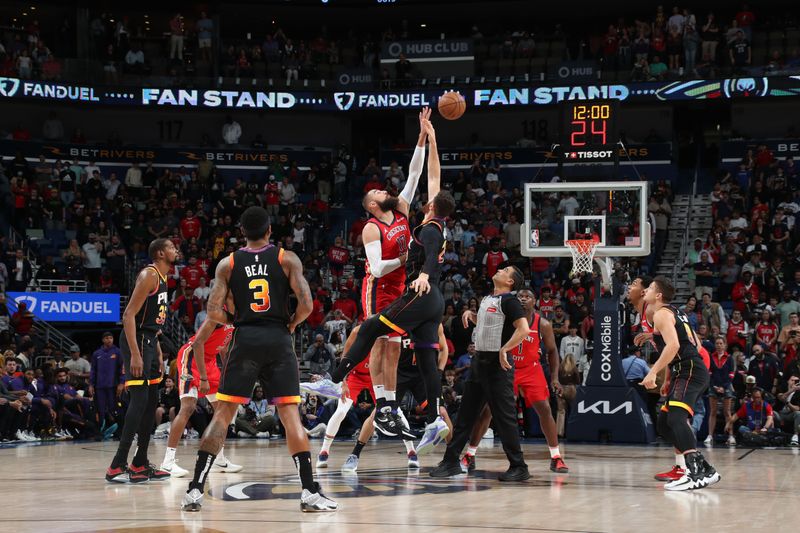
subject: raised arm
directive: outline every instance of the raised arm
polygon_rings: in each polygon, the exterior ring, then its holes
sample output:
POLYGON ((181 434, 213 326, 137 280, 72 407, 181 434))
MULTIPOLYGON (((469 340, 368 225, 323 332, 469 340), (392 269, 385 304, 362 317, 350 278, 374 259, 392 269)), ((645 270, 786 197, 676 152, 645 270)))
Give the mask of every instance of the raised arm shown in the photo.
POLYGON ((215 271, 215 279, 214 284, 209 294, 207 305, 207 321, 222 324, 228 324, 232 323, 233 315, 225 311, 224 306, 227 300, 229 291, 229 281, 231 272, 230 257, 220 261, 215 271))
POLYGON ((287 326, 290 332, 294 333, 295 328, 307 318, 311 313, 313 309, 313 302, 309 285, 303 274, 303 267, 301 261, 295 253, 290 251, 284 251, 282 262, 283 269, 289 280, 291 287, 297 298, 298 303, 293 317, 287 326))
POLYGON ((409 174, 404 187, 399 196, 398 210, 406 216, 409 215, 410 205, 415 197, 424 162, 425 154, 425 146, 427 135, 425 128, 425 122, 430 119, 431 109, 426 107, 419 114, 420 131, 417 144, 409 167, 409 174))
POLYGON ((441 170, 435 131, 431 122, 428 119, 425 123, 425 129, 427 134, 429 147, 428 162, 428 201, 430 202, 439 192, 441 188, 441 170))

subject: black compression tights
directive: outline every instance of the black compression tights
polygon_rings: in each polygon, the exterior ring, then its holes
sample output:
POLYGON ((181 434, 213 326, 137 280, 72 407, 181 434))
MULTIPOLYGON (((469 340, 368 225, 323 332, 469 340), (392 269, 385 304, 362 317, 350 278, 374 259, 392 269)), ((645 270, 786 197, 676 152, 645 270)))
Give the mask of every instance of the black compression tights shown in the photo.
POLYGON ((658 418, 658 432, 679 451, 682 453, 687 450, 696 449, 697 444, 695 435, 688 421, 687 417, 689 413, 683 409, 677 407, 671 408, 668 412, 660 411, 658 418))
POLYGON ((375 342, 379 337, 393 331, 388 326, 381 322, 378 315, 374 315, 362 323, 355 340, 351 346, 350 350, 343 356, 339 365, 331 374, 331 378, 333 382, 337 383, 341 382, 352 369, 367 357, 375 342))
POLYGON ((439 405, 441 394, 441 379, 438 370, 437 359, 438 351, 434 348, 415 348, 415 356, 425 385, 427 401, 426 414, 426 423, 434 422, 439 415, 439 405))
MULTIPOLYGON (((155 410, 158 398, 158 385, 137 385, 128 388, 129 398, 129 404, 125 415, 124 424, 121 432, 118 450, 112 462, 112 468, 122 467, 126 465, 134 434, 138 434, 138 448, 137 457, 142 453, 146 456, 155 415, 155 410), (149 424, 145 430, 145 425, 149 420, 149 424)), ((142 466, 140 463, 135 466, 142 466)))

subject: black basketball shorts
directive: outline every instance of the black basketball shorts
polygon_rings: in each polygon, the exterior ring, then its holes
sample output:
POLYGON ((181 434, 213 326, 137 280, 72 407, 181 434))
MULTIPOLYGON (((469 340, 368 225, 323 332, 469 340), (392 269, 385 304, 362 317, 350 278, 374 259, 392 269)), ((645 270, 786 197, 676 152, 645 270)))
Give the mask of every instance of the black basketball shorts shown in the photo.
POLYGON ((120 336, 120 348, 122 353, 124 373, 126 378, 125 385, 127 387, 144 385, 157 384, 162 380, 162 370, 159 366, 157 347, 157 337, 155 332, 144 330, 140 330, 136 332, 136 342, 143 361, 143 371, 141 376, 137 377, 132 376, 130 369, 131 357, 130 347, 127 341, 127 337, 123 330, 120 336))
POLYGON ((275 405, 300 403, 299 377, 298 362, 294 351, 293 338, 284 324, 272 324, 242 325, 235 328, 230 345, 229 354, 225 361, 222 371, 217 396, 218 400, 242 404, 246 404, 251 400, 256 381, 260 381, 266 397, 275 405))

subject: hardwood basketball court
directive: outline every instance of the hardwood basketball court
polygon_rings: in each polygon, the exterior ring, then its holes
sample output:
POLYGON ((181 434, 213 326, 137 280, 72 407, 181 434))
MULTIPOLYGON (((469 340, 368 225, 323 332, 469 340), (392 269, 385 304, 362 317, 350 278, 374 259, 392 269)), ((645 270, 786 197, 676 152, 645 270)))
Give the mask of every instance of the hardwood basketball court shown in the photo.
MULTIPOLYGON (((389 441, 370 443, 362 454, 358 475, 343 475, 338 468, 352 448, 352 441, 337 442, 333 446, 329 469, 316 473, 326 492, 341 504, 337 513, 305 514, 299 511, 300 484, 283 440, 237 441, 226 444, 226 455, 246 468, 239 474, 211 474, 205 503, 201 513, 182 513, 178 507, 189 480, 185 478, 138 485, 112 485, 103 480, 104 471, 116 448, 116 443, 58 443, 50 445, 24 445, 0 449, 0 459, 5 468, 0 494, 6 507, 0 531, 30 532, 239 532, 243 531, 296 532, 434 532, 457 531, 616 532, 763 531, 785 527, 797 520, 797 481, 800 476, 800 449, 755 450, 718 447, 703 451, 722 475, 722 482, 710 488, 693 492, 667 493, 652 475, 670 466, 671 449, 658 446, 562 445, 571 473, 561 476, 548 471, 549 457, 544 442, 524 442, 524 451, 533 477, 525 483, 502 484, 495 477, 508 466, 499 443, 484 440, 477 456, 478 468, 473 475, 441 480, 426 475, 444 451, 421 457, 423 468, 417 473, 408 470, 402 444, 389 441)), ((181 466, 191 470, 199 441, 182 442, 178 454, 181 466)), ((154 441, 149 458, 155 462, 163 456, 165 441, 154 441)), ((312 453, 317 451, 320 441, 312 441, 312 453)))

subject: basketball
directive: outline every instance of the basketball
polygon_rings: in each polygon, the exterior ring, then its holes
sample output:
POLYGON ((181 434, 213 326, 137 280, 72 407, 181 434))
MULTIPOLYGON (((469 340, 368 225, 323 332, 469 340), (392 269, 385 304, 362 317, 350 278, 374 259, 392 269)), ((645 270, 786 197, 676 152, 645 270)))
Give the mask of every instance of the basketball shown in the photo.
POLYGON ((466 107, 466 103, 464 97, 458 92, 450 91, 443 94, 438 101, 438 110, 440 115, 447 120, 455 120, 459 118, 464 114, 466 107))

